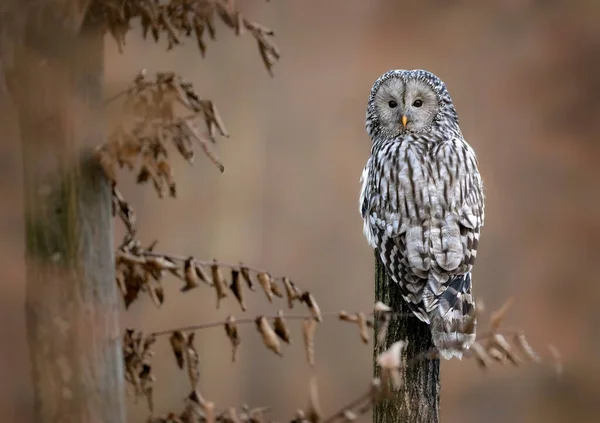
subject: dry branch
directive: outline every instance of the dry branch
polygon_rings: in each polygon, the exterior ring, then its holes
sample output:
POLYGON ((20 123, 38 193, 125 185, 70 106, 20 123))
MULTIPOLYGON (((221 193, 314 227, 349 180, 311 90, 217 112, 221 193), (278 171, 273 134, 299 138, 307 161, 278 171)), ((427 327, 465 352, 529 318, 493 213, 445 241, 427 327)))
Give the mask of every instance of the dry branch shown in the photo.
POLYGON ((272 69, 274 65, 280 58, 279 50, 272 41, 273 31, 245 17, 237 8, 234 0, 96 0, 107 24, 107 30, 116 41, 119 51, 122 52, 126 44, 126 36, 133 26, 133 22, 139 18, 143 37, 147 38, 149 33, 155 42, 166 38, 169 50, 182 43, 185 38, 195 39, 201 54, 204 58, 207 48, 207 39, 215 40, 216 34, 215 22, 217 18, 238 36, 242 35, 246 30, 254 38, 257 44, 261 58, 268 72, 272 75, 272 69))
MULTIPOLYGON (((131 330, 126 331, 124 339, 126 361, 127 379, 138 396, 146 396, 151 407, 153 375, 152 377, 149 348, 161 335, 170 335, 170 341, 179 368, 186 369, 193 389, 198 384, 197 352, 193 345, 193 331, 223 326, 232 346, 234 362, 241 341, 238 326, 245 324, 255 324, 266 347, 278 355, 283 356, 281 341, 289 343, 291 336, 286 320, 303 320, 304 345, 309 364, 314 365, 314 355, 315 351, 314 332, 318 323, 313 312, 303 315, 285 315, 281 309, 275 316, 260 316, 237 320, 231 315, 226 320, 157 332, 144 336, 131 330)), ((296 417, 289 421, 293 423, 322 422, 331 423, 353 421, 370 410, 376 404, 404 386, 402 369, 412 367, 423 361, 437 358, 437 350, 432 350, 406 360, 402 357, 406 352, 406 342, 400 339, 376 357, 376 363, 381 369, 381 378, 374 378, 367 391, 327 417, 323 417, 319 403, 316 381, 312 378, 310 388, 310 400, 307 409, 298 411, 296 417)), ((502 306, 501 313, 492 313, 489 330, 479 335, 471 348, 464 351, 465 360, 471 359, 485 368, 494 363, 518 365, 524 362, 539 363, 543 361, 528 342, 522 332, 515 333, 500 327, 506 312, 502 306)), ((151 420, 156 421, 206 422, 211 421, 219 422, 252 421, 243 419, 249 416, 229 406, 225 412, 217 413, 215 404, 204 399, 196 389, 190 394, 186 408, 181 414, 168 414, 181 420, 151 420), (193 420, 186 420, 187 412, 192 410, 193 420)), ((384 321, 403 316, 382 303, 376 303, 372 313, 359 312, 351 314, 344 311, 321 313, 321 317, 337 317, 339 321, 357 324, 361 333, 369 328, 375 329, 370 317, 384 321)), ((558 353, 555 348, 550 347, 555 368, 559 369, 558 353)))
MULTIPOLYGON (((97 147, 96 152, 108 178, 116 185, 116 168, 125 168, 137 173, 137 182, 141 184, 151 182, 159 197, 163 198, 166 188, 171 197, 175 197, 177 192, 169 150, 173 147, 188 163, 193 164, 195 156, 195 145, 199 145, 207 157, 223 172, 225 168, 211 148, 216 142, 217 135, 229 137, 215 105, 209 100, 205 100, 196 92, 191 84, 173 72, 158 72, 152 80, 147 79, 146 71, 142 70, 136 77, 129 88, 109 100, 125 97, 122 119, 111 132, 107 142, 97 147)), ((126 212, 120 208, 116 208, 121 214, 126 212)), ((117 200, 116 206, 123 204, 117 200)))
MULTIPOLYGON (((116 254, 116 282, 119 288, 126 307, 130 306, 139 296, 143 292, 148 294, 159 307, 164 302, 164 291, 163 280, 165 275, 170 274, 182 282, 181 292, 186 293, 200 286, 199 281, 214 288, 217 301, 217 309, 222 300, 229 297, 229 289, 242 308, 245 312, 246 287, 242 284, 240 275, 246 275, 247 280, 251 280, 253 274, 259 280, 268 282, 266 291, 273 293, 272 288, 276 282, 286 280, 291 283, 289 277, 282 277, 274 278, 262 269, 241 263, 237 264, 227 263, 214 260, 199 260, 192 256, 183 256, 167 254, 154 251, 156 241, 147 247, 143 247, 140 241, 128 234, 118 248, 116 254), (232 281, 228 281, 224 274, 225 269, 230 275, 232 281), (210 268, 210 276, 206 269, 210 268)), ((286 301, 290 309, 294 301, 301 301, 306 304, 315 319, 321 320, 319 306, 311 293, 301 291, 294 283, 295 292, 299 293, 291 301, 289 296, 286 301)), ((130 223, 126 222, 126 227, 131 227, 130 223)), ((251 293, 256 291, 247 290, 251 293)))

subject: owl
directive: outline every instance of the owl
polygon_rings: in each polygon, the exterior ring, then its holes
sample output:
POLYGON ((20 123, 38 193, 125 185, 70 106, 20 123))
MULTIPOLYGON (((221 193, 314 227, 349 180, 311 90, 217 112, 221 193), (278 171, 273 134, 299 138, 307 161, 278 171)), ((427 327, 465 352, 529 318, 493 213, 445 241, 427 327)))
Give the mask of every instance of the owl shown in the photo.
POLYGON ((475 339, 475 310, 471 272, 476 258, 481 227, 484 223, 484 201, 483 188, 475 152, 464 139, 459 126, 458 116, 445 84, 433 74, 424 70, 393 70, 384 74, 374 83, 369 98, 366 116, 366 130, 372 141, 371 154, 362 173, 359 210, 364 222, 363 231, 370 245, 375 248, 390 277, 400 286, 401 294, 416 317, 430 325, 433 341, 442 358, 461 357, 475 339))

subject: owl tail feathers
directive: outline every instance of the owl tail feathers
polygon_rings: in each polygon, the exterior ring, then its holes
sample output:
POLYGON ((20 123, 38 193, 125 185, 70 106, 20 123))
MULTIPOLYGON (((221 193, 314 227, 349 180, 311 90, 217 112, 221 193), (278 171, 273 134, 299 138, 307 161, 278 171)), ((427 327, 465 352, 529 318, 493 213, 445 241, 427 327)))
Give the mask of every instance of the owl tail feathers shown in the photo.
POLYGON ((454 281, 450 281, 449 286, 439 299, 439 306, 430 313, 432 339, 442 358, 447 360, 456 357, 461 360, 464 352, 469 349, 475 340, 476 324, 475 304, 471 293, 470 274, 458 276, 454 281))
POLYGON ((465 350, 469 349, 471 345, 475 340, 475 318, 470 316, 463 316, 462 314, 451 320, 441 317, 433 318, 431 325, 432 336, 435 347, 437 348, 442 358, 448 360, 454 357, 461 359, 465 350))

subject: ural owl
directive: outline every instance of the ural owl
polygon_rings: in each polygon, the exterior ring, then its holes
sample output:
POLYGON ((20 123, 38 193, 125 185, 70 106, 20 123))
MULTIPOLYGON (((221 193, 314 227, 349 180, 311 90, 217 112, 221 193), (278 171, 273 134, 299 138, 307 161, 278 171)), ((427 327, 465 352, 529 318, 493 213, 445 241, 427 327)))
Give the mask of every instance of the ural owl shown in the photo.
POLYGON ((460 357, 475 339, 475 306, 472 291, 471 270, 476 258, 480 229, 484 223, 484 201, 483 188, 474 151, 464 139, 459 126, 457 113, 444 83, 432 73, 422 70, 392 70, 381 76, 374 84, 370 94, 366 116, 366 130, 372 141, 371 155, 362 173, 359 207, 364 223, 364 233, 370 245, 376 249, 389 275, 400 287, 403 297, 418 318, 430 325, 433 342, 443 358, 460 357))

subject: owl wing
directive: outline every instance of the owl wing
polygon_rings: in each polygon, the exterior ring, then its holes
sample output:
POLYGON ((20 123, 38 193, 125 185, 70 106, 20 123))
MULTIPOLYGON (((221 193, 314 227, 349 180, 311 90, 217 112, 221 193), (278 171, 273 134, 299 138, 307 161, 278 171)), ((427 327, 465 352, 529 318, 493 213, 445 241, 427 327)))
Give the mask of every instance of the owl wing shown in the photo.
POLYGON ((474 306, 472 298, 471 271, 476 259, 480 233, 480 229, 484 224, 484 201, 483 186, 475 153, 461 136, 440 144, 435 155, 437 173, 435 173, 438 190, 443 193, 444 214, 446 218, 434 221, 430 236, 430 242, 432 266, 424 301, 427 310, 431 311, 437 308, 439 315, 446 316, 452 311, 464 316, 471 314, 474 306))
POLYGON ((436 255, 436 263, 446 271, 461 274, 470 271, 476 259, 480 230, 484 223, 484 197, 482 180, 479 172, 477 159, 473 150, 461 137, 442 144, 437 153, 436 162, 442 162, 441 171, 438 176, 438 186, 444 194, 444 201, 447 209, 443 211, 451 217, 441 227, 440 237, 431 239, 435 253, 441 252, 447 255, 449 251, 456 252, 458 261, 446 260, 436 255), (455 216, 458 222, 452 222, 455 216))
POLYGON ((363 231, 370 245, 377 250, 381 261, 392 279, 399 285, 402 295, 413 312, 420 320, 429 323, 429 318, 422 302, 422 294, 427 278, 427 268, 422 266, 412 266, 407 258, 406 237, 405 233, 409 226, 411 213, 415 213, 415 200, 408 175, 415 171, 407 162, 403 152, 398 148, 400 144, 394 144, 370 157, 361 175, 361 193, 359 203, 359 209, 364 221, 363 231))
POLYGON ((363 170, 360 209, 364 222, 364 232, 371 245, 378 250, 381 259, 392 279, 400 285, 404 297, 416 315, 429 324, 429 314, 442 301, 444 310, 451 310, 455 305, 460 293, 471 292, 470 272, 476 256, 480 229, 484 220, 483 195, 482 185, 474 152, 462 139, 453 139, 440 144, 434 161, 426 163, 409 151, 388 149, 380 152, 380 156, 371 157, 363 170), (429 179, 436 181, 441 198, 426 207, 425 201, 431 202, 431 187, 425 181, 429 179), (427 207, 442 207, 438 214, 446 217, 442 219, 430 219, 430 225, 422 225, 427 217, 427 207))

